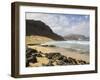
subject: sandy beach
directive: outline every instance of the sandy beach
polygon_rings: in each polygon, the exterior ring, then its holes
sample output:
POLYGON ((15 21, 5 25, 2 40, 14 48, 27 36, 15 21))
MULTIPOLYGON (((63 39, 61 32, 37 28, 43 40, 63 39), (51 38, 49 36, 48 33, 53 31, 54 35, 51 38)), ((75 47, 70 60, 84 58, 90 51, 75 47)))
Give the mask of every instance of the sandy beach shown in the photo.
POLYGON ((30 48, 38 50, 36 51, 40 51, 40 52, 49 54, 55 52, 61 53, 63 55, 67 57, 71 57, 77 60, 82 60, 87 62, 88 64, 89 62, 89 53, 88 52, 86 53, 87 52, 83 53, 79 51, 74 50, 66 48, 55 47, 51 47, 47 46, 46 47, 39 45, 32 45, 27 47, 29 47, 30 48))

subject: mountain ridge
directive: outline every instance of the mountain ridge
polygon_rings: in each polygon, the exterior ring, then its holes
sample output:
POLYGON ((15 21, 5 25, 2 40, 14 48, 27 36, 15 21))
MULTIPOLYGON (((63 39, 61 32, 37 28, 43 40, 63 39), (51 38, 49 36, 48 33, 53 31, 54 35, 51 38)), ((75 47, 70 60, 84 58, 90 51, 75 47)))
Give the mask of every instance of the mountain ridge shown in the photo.
POLYGON ((68 40, 84 40, 88 41, 89 39, 89 37, 84 36, 86 35, 76 34, 70 34, 63 37, 65 38, 63 39, 68 40))

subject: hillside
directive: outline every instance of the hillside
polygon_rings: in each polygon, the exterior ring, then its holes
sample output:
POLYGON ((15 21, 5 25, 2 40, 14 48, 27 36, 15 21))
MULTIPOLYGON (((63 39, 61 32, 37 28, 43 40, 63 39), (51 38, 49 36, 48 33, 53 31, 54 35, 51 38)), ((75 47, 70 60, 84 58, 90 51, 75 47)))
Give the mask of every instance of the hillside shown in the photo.
POLYGON ((89 37, 83 36, 85 35, 75 34, 70 34, 63 37, 65 38, 63 39, 68 40, 89 40, 89 37))
MULTIPOLYGON (((34 37, 35 36, 45 37, 49 39, 56 40, 63 40, 65 39, 61 36, 53 32, 51 28, 50 30, 50 27, 43 22, 41 21, 30 20, 26 20, 26 35, 27 37, 32 36, 34 37)), ((42 37, 42 39, 43 39, 43 38, 42 37)))

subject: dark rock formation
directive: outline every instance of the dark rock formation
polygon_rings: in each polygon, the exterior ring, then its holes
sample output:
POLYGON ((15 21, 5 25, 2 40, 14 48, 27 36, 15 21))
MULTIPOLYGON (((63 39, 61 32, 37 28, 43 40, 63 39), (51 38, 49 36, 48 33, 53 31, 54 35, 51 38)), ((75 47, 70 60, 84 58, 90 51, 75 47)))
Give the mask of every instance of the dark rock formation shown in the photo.
POLYGON ((26 51, 26 67, 30 66, 29 65, 29 62, 34 63, 38 62, 37 61, 36 57, 37 55, 37 50, 29 48, 27 48, 26 51))
POLYGON ((41 21, 30 20, 26 20, 26 36, 36 35, 40 36, 44 36, 50 38, 54 40, 63 40, 65 39, 61 36, 53 32, 51 28, 50 30, 50 27, 43 22, 41 21))
POLYGON ((78 60, 74 58, 70 57, 65 57, 67 56, 62 55, 59 53, 43 53, 39 51, 39 53, 37 50, 33 49, 27 48, 26 53, 26 67, 29 67, 30 66, 29 63, 34 63, 32 64, 39 63, 37 60, 37 57, 46 58, 48 58, 46 59, 50 61, 49 62, 45 64, 43 64, 41 63, 42 66, 50 66, 63 65, 77 65, 90 64, 88 63, 87 62, 82 60, 78 60))

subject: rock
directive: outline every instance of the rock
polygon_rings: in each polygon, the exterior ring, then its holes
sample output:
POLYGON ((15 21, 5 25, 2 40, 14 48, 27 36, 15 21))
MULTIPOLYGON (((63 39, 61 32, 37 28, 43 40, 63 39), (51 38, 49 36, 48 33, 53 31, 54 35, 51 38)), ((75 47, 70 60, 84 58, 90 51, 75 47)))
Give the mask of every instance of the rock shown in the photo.
POLYGON ((79 64, 88 64, 86 62, 82 60, 78 60, 79 64))
POLYGON ((28 58, 32 56, 35 57, 37 56, 37 50, 29 48, 27 48, 26 53, 26 58, 28 58))
POLYGON ((61 60, 67 64, 65 65, 70 65, 71 63, 71 62, 66 56, 62 56, 63 59, 61 60))
POLYGON ((46 55, 45 54, 41 54, 42 57, 46 57, 46 55))
POLYGON ((36 57, 31 56, 27 58, 26 59, 26 67, 28 67, 30 62, 32 63, 36 63, 37 61, 36 57))
POLYGON ((67 59, 67 57, 65 56, 61 56, 63 57, 59 59, 60 61, 60 59, 64 61, 68 60, 67 59))
POLYGON ((76 59, 69 57, 68 60, 73 64, 78 64, 76 60, 76 59))
POLYGON ((37 53, 38 51, 34 49, 28 48, 27 47, 26 52, 27 54, 32 53, 37 53))
POLYGON ((42 54, 38 53, 37 56, 38 57, 42 57, 42 54))
POLYGON ((62 59, 62 55, 59 53, 54 53, 53 57, 52 58, 52 59, 57 60, 62 59))
POLYGON ((66 56, 59 55, 58 60, 64 60, 64 57, 66 56))
POLYGON ((71 57, 67 57, 69 58, 67 59, 69 64, 72 65, 73 63, 73 61, 71 57))
POLYGON ((26 67, 29 67, 29 63, 30 62, 26 61, 26 67))
POLYGON ((61 60, 58 60, 56 61, 57 65, 65 65, 66 63, 65 62, 61 60))
POLYGON ((32 63, 36 63, 37 61, 36 57, 37 55, 37 50, 29 48, 27 48, 26 51, 26 67, 28 67, 30 62, 32 63))
POLYGON ((46 56, 48 59, 52 59, 52 58, 54 54, 53 53, 50 53, 46 54, 46 56))
POLYGON ((34 63, 38 62, 37 61, 36 57, 30 56, 32 57, 27 58, 27 61, 34 63))
POLYGON ((67 57, 63 55, 62 55, 59 53, 46 53, 38 52, 37 50, 29 48, 27 48, 26 53, 27 51, 26 56, 26 67, 31 66, 31 67, 36 66, 34 67, 43 66, 50 66, 63 65, 77 65, 90 64, 85 61, 81 60, 76 60, 76 59, 71 57, 67 57))
POLYGON ((73 59, 74 64, 78 64, 76 59, 73 59))
POLYGON ((56 60, 62 57, 60 53, 50 53, 45 56, 49 59, 53 59, 56 60))

